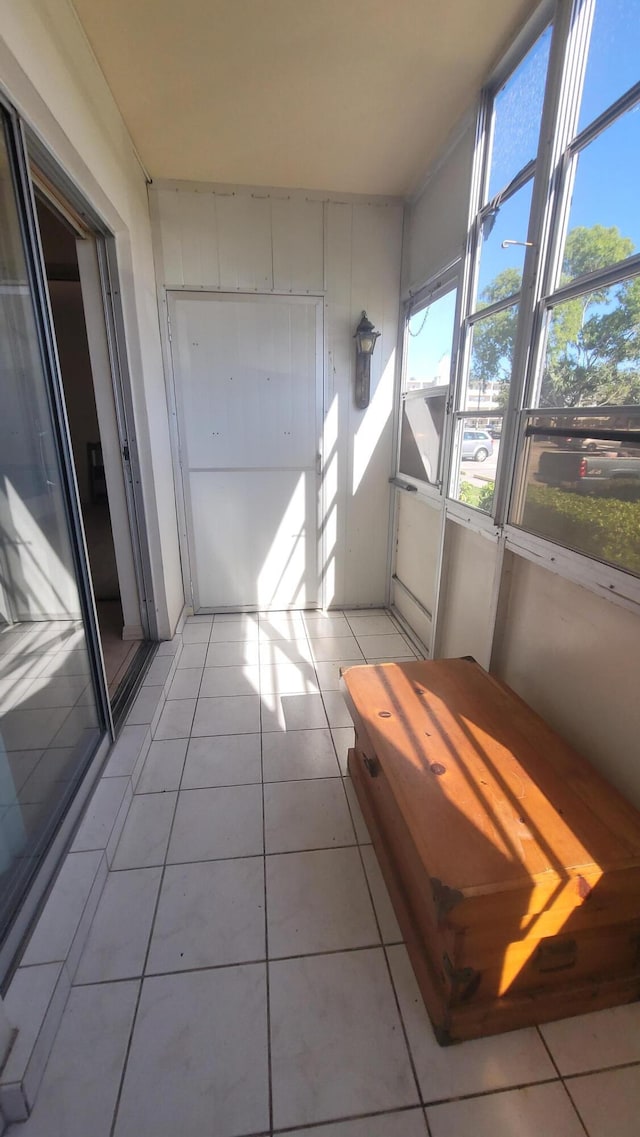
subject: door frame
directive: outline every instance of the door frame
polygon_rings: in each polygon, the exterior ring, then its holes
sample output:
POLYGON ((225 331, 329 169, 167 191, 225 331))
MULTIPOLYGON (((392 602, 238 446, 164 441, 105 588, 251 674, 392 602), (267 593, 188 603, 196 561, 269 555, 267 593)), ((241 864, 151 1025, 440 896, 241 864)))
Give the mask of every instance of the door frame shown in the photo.
POLYGON ((81 608, 102 735, 78 776, 74 794, 63 806, 52 835, 8 929, 0 929, 0 996, 5 993, 20 948, 38 915, 102 769, 115 735, 81 512, 38 227, 31 170, 34 162, 72 211, 87 221, 97 242, 102 284, 102 299, 107 335, 112 345, 112 373, 114 401, 126 425, 130 467, 131 501, 130 519, 135 518, 144 588, 139 590, 141 606, 145 601, 149 637, 158 639, 158 623, 155 610, 148 529, 144 507, 123 308, 120 293, 116 236, 16 106, 10 90, 0 81, 0 108, 7 117, 7 140, 33 306, 38 347, 54 419, 56 446, 61 469, 63 496, 81 608))
POLYGON ((8 145, 14 176, 16 198, 31 292, 38 345, 52 410, 53 430, 62 473, 61 483, 65 510, 69 526, 71 549, 78 582, 80 607, 89 646, 98 711, 109 735, 115 737, 102 651, 98 629, 97 616, 71 444, 47 285, 29 163, 29 152, 24 124, 12 104, 2 99, 9 127, 8 145))
POLYGON ((257 605, 244 605, 237 607, 200 608, 197 592, 197 579, 191 567, 196 564, 190 520, 193 516, 188 481, 183 464, 184 438, 183 406, 173 348, 173 334, 175 327, 175 304, 178 298, 208 298, 212 300, 237 300, 243 298, 259 302, 303 303, 314 306, 316 311, 315 344, 315 365, 316 511, 316 566, 318 589, 317 601, 309 608, 324 607, 325 590, 324 561, 325 527, 323 459, 324 384, 324 295, 310 293, 299 294, 272 291, 266 292, 239 290, 232 292, 185 288, 164 290, 167 334, 168 384, 168 396, 171 425, 171 441, 174 470, 174 480, 179 519, 179 535, 185 597, 193 612, 257 611, 257 605))
MULTIPOLYGON (((157 640, 158 632, 153 595, 151 564, 141 478, 141 471, 137 441, 130 370, 128 364, 123 314, 120 296, 118 261, 115 235, 89 201, 68 176, 35 133, 25 125, 24 129, 26 153, 29 159, 29 176, 31 183, 42 191, 42 179, 51 192, 43 195, 82 236, 88 235, 95 241, 99 281, 90 281, 93 302, 103 317, 110 372, 110 394, 113 398, 116 426, 118 432, 127 511, 128 533, 135 574, 143 638, 157 640)), ((102 376, 95 374, 92 367, 93 384, 102 382, 102 376)), ((85 280, 81 280, 84 301, 85 280)))
POLYGON ((77 784, 73 797, 61 806, 56 827, 26 888, 8 928, 0 930, 0 986, 3 992, 18 950, 37 912, 92 789, 114 735, 112 718, 85 541, 51 314, 42 259, 24 123, 10 100, 0 90, 0 107, 6 116, 8 149, 33 310, 36 337, 51 414, 57 456, 60 464, 62 501, 69 532, 71 554, 78 584, 79 603, 86 636, 91 676, 95 693, 100 735, 93 753, 87 755, 83 769, 77 771, 77 784))

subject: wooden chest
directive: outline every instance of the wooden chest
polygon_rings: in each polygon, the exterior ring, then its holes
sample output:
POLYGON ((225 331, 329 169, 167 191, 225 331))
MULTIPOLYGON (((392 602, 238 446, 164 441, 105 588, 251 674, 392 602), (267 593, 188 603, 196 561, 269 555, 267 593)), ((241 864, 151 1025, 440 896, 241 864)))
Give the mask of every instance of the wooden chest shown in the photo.
POLYGON ((439 1042, 445 1044, 631 1001, 640 997, 640 814, 508 687, 489 675, 471 659, 351 667, 343 674, 343 688, 356 728, 356 747, 349 752, 349 769, 406 941, 416 975, 439 1042))

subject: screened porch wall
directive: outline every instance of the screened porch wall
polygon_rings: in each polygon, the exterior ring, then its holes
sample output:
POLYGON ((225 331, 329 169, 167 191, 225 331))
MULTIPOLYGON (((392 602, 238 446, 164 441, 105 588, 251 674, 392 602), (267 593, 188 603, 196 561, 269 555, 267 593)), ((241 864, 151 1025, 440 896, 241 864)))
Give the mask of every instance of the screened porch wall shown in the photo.
MULTIPOLYGON (((480 547, 484 552, 479 582, 470 571, 471 542, 463 534, 455 540, 460 523, 446 522, 455 539, 447 543, 439 600, 439 640, 445 654, 479 654, 492 661, 492 669, 580 750, 635 804, 640 806, 640 765, 637 759, 640 724, 640 704, 635 693, 640 672, 640 612, 597 595, 575 580, 563 578, 542 562, 535 564, 514 552, 501 557, 497 538, 484 532, 480 547), (494 566, 491 582, 486 581, 487 565, 494 566)), ((468 220, 468 196, 475 128, 465 119, 427 178, 421 194, 407 207, 402 277, 404 295, 422 285, 463 252, 468 220)), ((432 542, 427 561, 431 567, 437 560, 440 525, 427 526, 432 542)), ((406 548, 419 548, 407 535, 406 548)), ((474 510, 468 511, 472 526, 474 510)))
MULTIPOLYGON (((166 290, 189 289, 210 291, 315 295, 324 296, 324 436, 322 440, 322 509, 324 600, 327 606, 376 606, 384 604, 387 579, 389 480, 392 462, 403 207, 396 199, 337 197, 318 192, 160 182, 150 187, 161 325, 166 336, 166 290), (371 363, 371 402, 366 410, 357 410, 354 400, 355 350, 353 336, 363 308, 381 333, 371 363)), ((165 365, 171 366, 168 342, 165 365)))

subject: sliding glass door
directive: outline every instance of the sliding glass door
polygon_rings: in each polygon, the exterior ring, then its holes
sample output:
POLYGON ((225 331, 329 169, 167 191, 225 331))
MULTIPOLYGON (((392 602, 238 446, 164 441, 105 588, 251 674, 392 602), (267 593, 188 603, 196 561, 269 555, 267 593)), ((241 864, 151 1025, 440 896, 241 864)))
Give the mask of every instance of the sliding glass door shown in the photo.
POLYGON ((38 258, 20 134, 14 119, 0 110, 0 446, 0 945, 6 935, 106 727, 107 712, 90 595, 55 354, 50 337, 46 302, 38 284, 38 258))

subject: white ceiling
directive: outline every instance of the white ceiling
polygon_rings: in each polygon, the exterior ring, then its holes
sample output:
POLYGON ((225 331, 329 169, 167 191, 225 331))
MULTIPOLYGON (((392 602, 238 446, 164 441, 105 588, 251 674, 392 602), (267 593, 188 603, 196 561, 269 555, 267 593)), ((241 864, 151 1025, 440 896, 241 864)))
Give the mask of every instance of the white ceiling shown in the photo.
POLYGON ((426 170, 457 120, 470 107, 488 71, 536 3, 528 0, 72 0, 145 165, 154 177, 382 194, 407 194, 426 170))

